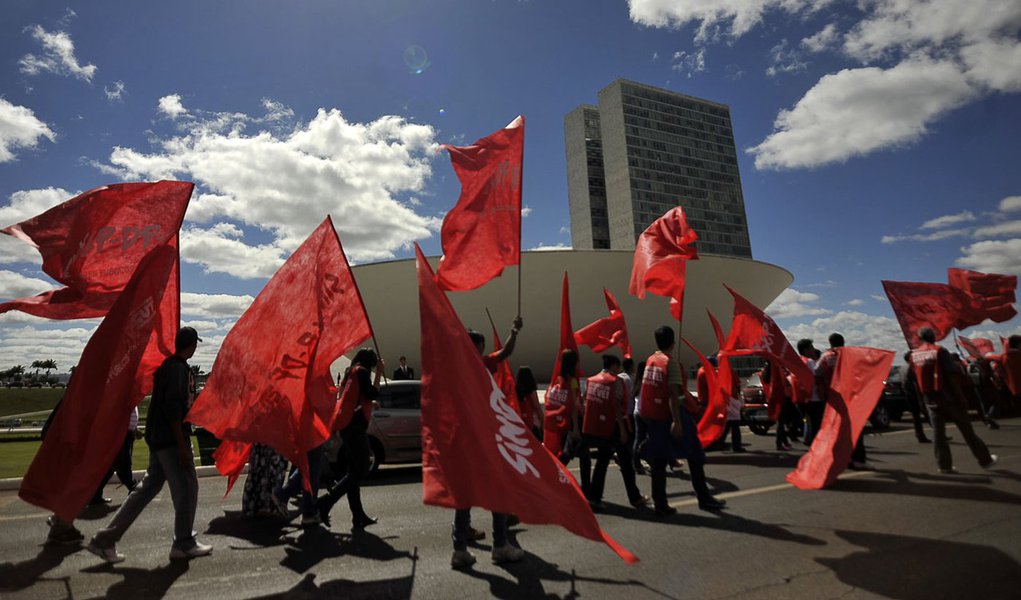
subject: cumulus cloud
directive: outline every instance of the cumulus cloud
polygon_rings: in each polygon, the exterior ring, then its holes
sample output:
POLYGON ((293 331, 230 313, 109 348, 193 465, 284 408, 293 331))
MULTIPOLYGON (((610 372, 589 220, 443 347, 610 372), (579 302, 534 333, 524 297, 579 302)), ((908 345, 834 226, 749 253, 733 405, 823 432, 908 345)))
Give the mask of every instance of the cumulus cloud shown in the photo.
POLYGON ((321 109, 309 123, 288 123, 289 111, 275 102, 266 102, 267 116, 255 117, 237 113, 205 113, 194 109, 176 122, 182 133, 168 139, 156 140, 157 150, 151 154, 120 146, 113 151, 103 170, 126 179, 182 178, 196 182, 199 191, 186 216, 191 223, 217 223, 210 228, 187 226, 182 236, 183 259, 200 263, 209 272, 221 272, 243 277, 267 277, 328 214, 332 215, 349 258, 357 262, 392 258, 398 249, 408 249, 414 241, 430 237, 442 225, 438 217, 420 214, 400 197, 423 190, 436 152, 435 132, 430 126, 414 124, 390 115, 365 124, 347 121, 338 109, 321 109), (249 244, 247 234, 254 229, 269 234, 271 241, 258 245, 249 244))
POLYGON ((182 315, 218 320, 226 318, 237 319, 254 301, 254 297, 249 295, 209 294, 181 292, 181 311, 182 315))
POLYGON ((545 251, 568 250, 572 250, 572 245, 564 243, 552 244, 545 244, 541 242, 537 246, 527 249, 527 251, 545 251))
POLYGON ((863 305, 865 301, 861 299, 853 299, 849 301, 846 304, 850 306, 855 306, 855 307, 863 305))
POLYGON ((835 24, 830 23, 817 33, 807 38, 801 39, 801 46, 812 52, 821 52, 831 47, 839 38, 839 33, 835 24))
POLYGON ((791 288, 787 288, 766 308, 766 312, 774 318, 788 318, 832 314, 830 310, 817 306, 811 306, 810 304, 819 300, 820 296, 810 292, 801 292, 791 288))
POLYGON ((113 102, 121 101, 125 90, 125 85, 123 81, 116 81, 109 87, 104 86, 104 91, 108 101, 113 102))
POLYGON ((29 149, 37 147, 40 139, 44 138, 55 142, 56 135, 46 124, 37 118, 32 110, 26 107, 15 105, 0 96, 0 163, 8 162, 15 159, 15 150, 21 148, 29 149))
POLYGON ((59 372, 65 372, 79 361, 81 353, 95 329, 96 325, 83 326, 83 322, 75 321, 73 326, 52 328, 43 326, 25 325, 19 327, 6 318, 1 318, 0 323, 0 366, 22 365, 28 367, 32 361, 54 359, 57 363, 59 372))
POLYGON ((955 63, 918 57, 887 69, 872 67, 848 69, 825 76, 790 110, 782 110, 774 122, 775 131, 760 144, 749 149, 759 169, 812 167, 833 162, 840 162, 884 148, 909 144, 921 138, 933 121, 974 97, 974 91, 955 63))
POLYGON ((924 222, 920 227, 922 229, 940 229, 948 226, 968 222, 976 221, 976 216, 970 211, 965 210, 959 213, 941 216, 924 222))
POLYGON ((182 105, 180 94, 173 94, 162 97, 158 100, 158 111, 172 119, 175 119, 188 113, 187 109, 182 105))
POLYGON ((1021 211, 1021 196, 1011 196, 1003 199, 999 204, 999 210, 1003 212, 1008 212, 1021 211))
POLYGON ((913 241, 924 242, 937 241, 957 237, 965 237, 971 234, 971 229, 944 229, 932 233, 924 234, 894 235, 884 235, 881 240, 883 244, 890 244, 905 241, 913 241))
POLYGON ((833 315, 819 318, 807 323, 800 323, 783 329, 789 340, 793 342, 802 338, 809 338, 818 341, 826 340, 831 333, 842 333, 848 346, 864 346, 895 350, 900 354, 908 349, 898 322, 894 318, 883 316, 872 315, 856 311, 841 311, 833 315))
POLYGON ((773 77, 779 74, 787 74, 800 72, 808 69, 808 63, 803 60, 801 55, 797 50, 790 47, 786 39, 783 39, 770 50, 770 55, 771 63, 766 72, 766 76, 773 77))
POLYGON ((790 14, 809 13, 831 3, 831 0, 743 0, 739 2, 720 2, 713 0, 680 1, 674 0, 629 0, 630 19, 645 26, 679 28, 691 23, 699 23, 695 41, 705 42, 724 36, 737 38, 746 33, 761 22, 767 12, 776 10, 790 14))
POLYGON ((1007 240, 991 240, 978 242, 965 247, 961 248, 962 256, 956 260, 956 264, 970 269, 985 272, 1009 274, 1021 274, 1021 237, 1007 240))
POLYGON ((48 31, 37 24, 25 29, 34 39, 42 45, 42 52, 38 54, 27 54, 21 58, 19 62, 21 72, 27 75, 37 75, 44 72, 65 76, 71 76, 90 83, 98 68, 93 64, 81 65, 75 55, 74 43, 69 34, 63 31, 48 31))
POLYGON ((1004 222, 989 226, 977 228, 972 235, 977 238, 982 238, 1001 237, 1011 235, 1021 235, 1021 220, 1013 220, 1004 222))
POLYGON ((55 287, 53 282, 26 276, 20 273, 8 270, 0 270, 0 298, 9 300, 32 296, 49 290, 55 287))

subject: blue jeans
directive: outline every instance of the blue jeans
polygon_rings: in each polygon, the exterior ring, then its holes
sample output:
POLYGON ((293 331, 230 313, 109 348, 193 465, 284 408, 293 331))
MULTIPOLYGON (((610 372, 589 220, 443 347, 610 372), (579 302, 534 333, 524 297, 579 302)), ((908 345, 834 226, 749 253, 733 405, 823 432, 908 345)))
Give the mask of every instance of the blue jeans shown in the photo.
POLYGON ((318 514, 316 500, 318 493, 323 451, 321 446, 311 449, 307 454, 310 481, 312 490, 311 494, 303 489, 301 474, 299 470, 294 470, 281 489, 275 492, 277 498, 284 502, 301 489, 302 495, 301 511, 303 516, 310 517, 318 514))

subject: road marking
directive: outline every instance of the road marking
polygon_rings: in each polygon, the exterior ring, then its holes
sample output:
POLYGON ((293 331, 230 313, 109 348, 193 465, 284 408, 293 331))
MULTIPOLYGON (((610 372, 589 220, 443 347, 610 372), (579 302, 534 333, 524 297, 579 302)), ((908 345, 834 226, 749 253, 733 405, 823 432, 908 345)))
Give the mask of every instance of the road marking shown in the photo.
MULTIPOLYGON (((773 485, 719 494, 717 497, 723 499, 729 499, 761 494, 791 489, 796 489, 794 485, 789 483, 782 483, 773 485)), ((837 477, 839 479, 849 479, 868 476, 875 474, 875 471, 855 471, 847 473, 846 472, 837 477)), ((696 505, 698 504, 698 498, 690 498, 669 504, 671 507, 678 508, 696 505)))

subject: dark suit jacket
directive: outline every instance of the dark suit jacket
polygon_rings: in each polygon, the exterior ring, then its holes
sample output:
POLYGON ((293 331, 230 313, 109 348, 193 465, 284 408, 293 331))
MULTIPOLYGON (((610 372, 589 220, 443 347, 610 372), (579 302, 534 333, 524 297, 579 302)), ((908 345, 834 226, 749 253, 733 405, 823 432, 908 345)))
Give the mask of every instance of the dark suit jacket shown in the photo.
POLYGON ((393 373, 392 378, 394 380, 411 380, 415 379, 415 374, 413 368, 407 365, 402 372, 401 367, 396 368, 393 373))

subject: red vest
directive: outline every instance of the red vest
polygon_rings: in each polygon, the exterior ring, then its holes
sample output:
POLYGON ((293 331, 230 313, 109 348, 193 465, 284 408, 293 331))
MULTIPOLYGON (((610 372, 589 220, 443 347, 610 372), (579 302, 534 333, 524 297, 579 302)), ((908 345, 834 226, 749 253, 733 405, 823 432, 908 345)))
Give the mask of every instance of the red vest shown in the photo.
POLYGON ((698 396, 697 401, 701 407, 705 407, 708 405, 710 394, 705 368, 704 366, 698 369, 696 377, 697 392, 698 396))
POLYGON ((622 414, 622 409, 619 405, 619 399, 621 388, 615 375, 607 372, 602 372, 588 379, 582 432, 587 435, 603 438, 611 437, 618 418, 622 414))
POLYGON ((545 404, 544 429, 552 431, 565 432, 571 428, 571 418, 574 407, 574 400, 570 382, 559 375, 546 391, 545 404))
POLYGON ((656 353, 648 358, 645 371, 643 376, 639 406, 639 414, 643 419, 660 420, 668 420, 672 418, 670 407, 670 390, 668 382, 667 368, 671 358, 664 353, 656 353))
POLYGON ((939 352, 943 348, 935 344, 923 343, 911 352, 911 364, 916 376, 920 394, 929 395, 942 391, 941 379, 946 378, 939 360, 939 352))
POLYGON ((1001 363, 1003 368, 1005 384, 1013 397, 1021 396, 1021 350, 1009 349, 1002 354, 1001 363))

